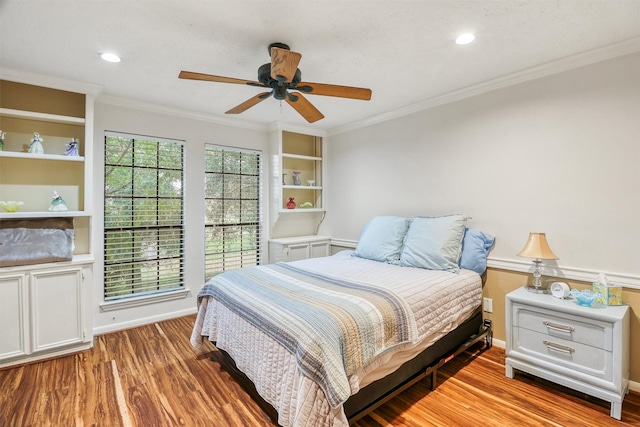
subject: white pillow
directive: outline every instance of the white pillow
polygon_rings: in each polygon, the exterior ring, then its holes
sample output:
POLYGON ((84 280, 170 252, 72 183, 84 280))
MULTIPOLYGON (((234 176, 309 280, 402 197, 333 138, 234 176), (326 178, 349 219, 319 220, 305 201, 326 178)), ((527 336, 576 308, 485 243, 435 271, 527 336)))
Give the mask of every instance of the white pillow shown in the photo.
POLYGON ((379 216, 373 218, 365 227, 361 235, 354 253, 355 256, 376 261, 398 264, 400 259, 400 254, 402 250, 402 246, 410 221, 408 218, 396 216, 379 216))
POLYGON ((458 273, 459 265, 466 222, 466 217, 462 215, 451 215, 439 217, 414 217, 405 238, 399 264, 405 266, 437 270, 444 270, 458 273))

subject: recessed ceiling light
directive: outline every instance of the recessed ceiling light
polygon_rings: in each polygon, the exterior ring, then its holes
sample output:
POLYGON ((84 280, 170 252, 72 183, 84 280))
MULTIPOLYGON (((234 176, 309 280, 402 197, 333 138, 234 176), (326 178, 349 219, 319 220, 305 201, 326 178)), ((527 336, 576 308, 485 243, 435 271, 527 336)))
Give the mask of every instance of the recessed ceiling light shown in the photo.
POLYGON ((103 60, 110 62, 115 63, 121 62, 121 58, 117 55, 112 53, 101 53, 100 56, 103 60))
POLYGON ((470 43, 474 41, 475 39, 475 35, 471 33, 466 33, 458 36, 456 40, 456 44, 461 45, 465 45, 470 43))

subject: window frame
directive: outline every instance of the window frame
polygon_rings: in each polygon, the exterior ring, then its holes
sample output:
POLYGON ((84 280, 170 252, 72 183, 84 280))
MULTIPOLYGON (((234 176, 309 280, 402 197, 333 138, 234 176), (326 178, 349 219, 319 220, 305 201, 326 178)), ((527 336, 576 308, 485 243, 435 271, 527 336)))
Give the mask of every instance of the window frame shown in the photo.
POLYGON ((205 245, 204 252, 204 276, 205 281, 222 272, 244 267, 261 265, 263 261, 262 238, 263 228, 263 179, 264 155, 261 150, 241 148, 208 143, 205 146, 205 166, 204 170, 205 182, 204 201, 205 205, 204 226, 205 245), (240 249, 232 251, 223 250, 216 253, 207 249, 214 242, 207 237, 213 234, 212 230, 217 227, 223 227, 221 247, 229 246, 225 240, 224 227, 240 228, 240 249), (244 218, 234 222, 225 222, 226 211, 224 204, 228 201, 239 201, 241 211, 237 214, 242 218, 245 213, 242 207, 242 202, 255 202, 254 216, 248 219, 244 218), (225 177, 240 177, 240 194, 236 197, 228 197, 225 193, 225 177), (224 160, 225 153, 241 156, 238 173, 224 169, 225 165, 224 160), (208 163, 209 153, 213 151, 221 151, 223 157, 221 169, 217 172, 210 169, 208 163), (209 191, 208 181, 214 174, 222 177, 221 187, 222 191, 221 197, 215 197, 209 191), (219 199, 223 204, 221 221, 212 221, 209 217, 211 208, 208 202, 219 199), (252 163, 253 167, 248 167, 253 173, 243 173, 242 155, 255 156, 256 160, 252 163), (242 182, 243 177, 248 180, 255 180, 253 189, 248 192, 250 196, 244 197, 242 182), (219 262, 220 268, 211 267, 216 261, 211 261, 216 255, 224 258, 219 262), (246 241, 242 235, 247 233, 249 229, 249 246, 243 247, 246 241), (255 231, 251 232, 254 227, 255 231))
POLYGON ((186 141, 143 135, 105 131, 104 136, 104 177, 103 188, 104 192, 103 243, 103 272, 104 276, 102 297, 104 302, 100 306, 106 311, 130 306, 141 305, 151 301, 156 301, 183 298, 190 292, 186 287, 185 264, 185 237, 187 232, 185 217, 186 196, 185 192, 186 158, 186 141), (115 263, 108 261, 109 251, 109 234, 119 230, 130 232, 129 240, 134 243, 137 233, 155 232, 156 236, 148 246, 156 248, 156 256, 148 259, 137 259, 132 255, 131 262, 151 265, 156 264, 153 268, 158 276, 155 281, 143 282, 130 281, 131 293, 116 295, 108 290, 108 266, 122 266, 123 263, 115 263), (135 144, 132 146, 130 163, 123 165, 121 156, 118 162, 110 163, 108 157, 109 143, 108 139, 113 137, 131 140, 131 145, 137 141, 157 144, 155 166, 136 164, 135 144), (107 195, 107 188, 109 168, 129 167, 131 171, 131 194, 107 195), (130 199, 129 205, 131 209, 129 216, 131 220, 129 225, 108 226, 108 201, 113 199, 123 200, 130 199), (136 194, 134 187, 136 171, 155 171, 155 196, 151 197, 144 194, 136 194), (155 220, 155 224, 135 224, 135 207, 137 198, 141 200, 143 207, 150 199, 156 208, 155 215, 142 216, 143 220, 155 220), (179 167, 166 167, 166 159, 160 159, 162 154, 161 149, 163 144, 177 144, 180 148, 179 153, 180 163, 179 167), (170 183, 179 196, 163 195, 161 190, 162 170, 169 176, 164 183, 170 183), (163 243, 160 236, 164 231, 174 235, 177 230, 178 239, 170 240, 171 244, 163 243), (163 285, 160 275, 169 270, 172 286, 163 285), (180 205, 178 210, 160 208, 165 201, 168 206, 176 202, 180 205), (179 222, 168 224, 161 213, 170 213, 172 222, 177 218, 179 222), (171 178, 176 171, 179 175, 179 190, 176 190, 176 180, 171 178), (160 253, 164 251, 170 255, 162 257, 160 253), (149 282, 156 289, 148 289, 149 282), (165 262, 169 265, 168 269, 162 264, 165 262), (139 292, 134 288, 139 283, 139 292))

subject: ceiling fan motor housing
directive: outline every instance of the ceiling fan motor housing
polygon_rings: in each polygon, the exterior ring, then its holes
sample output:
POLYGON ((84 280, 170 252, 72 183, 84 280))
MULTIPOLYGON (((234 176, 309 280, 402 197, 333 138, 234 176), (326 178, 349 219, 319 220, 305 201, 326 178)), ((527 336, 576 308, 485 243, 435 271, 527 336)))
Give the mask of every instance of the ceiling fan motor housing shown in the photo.
POLYGON ((295 74, 291 82, 281 85, 279 81, 271 77, 271 63, 266 63, 259 67, 258 72, 258 81, 269 87, 274 88, 274 98, 281 100, 285 98, 287 89, 294 89, 301 80, 301 73, 300 69, 296 69, 295 74))

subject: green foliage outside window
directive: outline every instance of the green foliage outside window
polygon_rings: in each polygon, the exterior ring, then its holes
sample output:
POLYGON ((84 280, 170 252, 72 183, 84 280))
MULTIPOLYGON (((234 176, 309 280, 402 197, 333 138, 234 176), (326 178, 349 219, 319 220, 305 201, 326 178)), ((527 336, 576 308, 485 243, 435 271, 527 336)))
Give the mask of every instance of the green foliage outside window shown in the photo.
POLYGON ((261 154, 257 152, 208 145, 206 149, 205 162, 205 280, 221 272, 237 268, 258 265, 260 261, 260 186, 261 154))
POLYGON ((105 300, 175 289, 183 286, 184 251, 183 190, 183 144, 176 141, 160 140, 144 137, 136 137, 107 133, 105 140, 104 221, 105 300))

